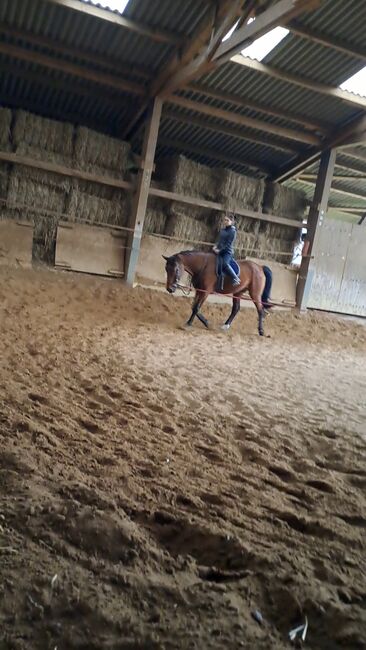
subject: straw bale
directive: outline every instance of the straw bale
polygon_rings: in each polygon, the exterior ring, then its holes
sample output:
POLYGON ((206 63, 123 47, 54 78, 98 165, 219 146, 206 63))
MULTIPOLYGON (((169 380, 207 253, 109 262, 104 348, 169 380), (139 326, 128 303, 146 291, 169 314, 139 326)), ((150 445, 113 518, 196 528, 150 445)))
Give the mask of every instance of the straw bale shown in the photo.
POLYGON ((103 134, 84 127, 77 127, 76 131, 75 150, 75 162, 77 167, 86 171, 102 174, 106 169, 110 171, 110 175, 121 179, 128 166, 130 151, 130 147, 129 143, 123 141, 103 134))
POLYGON ((9 151, 11 150, 11 142, 10 138, 11 132, 12 110, 6 108, 0 107, 0 147, 2 150, 9 151))
POLYGON ((267 234, 269 233, 260 233, 256 242, 256 251, 255 255, 257 258, 270 259, 286 264, 290 263, 291 261, 295 244, 295 239, 291 240, 282 239, 281 237, 272 237, 267 234), (288 251, 288 255, 278 254, 276 253, 284 253, 288 251))
POLYGON ((25 171, 19 171, 15 169, 10 173, 7 199, 10 207, 15 204, 21 204, 26 205, 32 208, 38 208, 42 213, 42 209, 50 210, 55 212, 62 213, 65 205, 66 194, 63 190, 53 186, 40 183, 29 177, 25 171))
POLYGON ((171 191, 189 196, 199 197, 208 200, 216 200, 217 186, 217 174, 216 170, 193 161, 181 155, 167 158, 160 164, 159 170, 163 175, 164 180, 166 180, 171 191))
POLYGON ((9 176, 9 165, 6 163, 0 162, 0 198, 2 199, 6 199, 7 197, 8 186, 9 176))
POLYGON ((252 254, 255 248, 256 242, 256 235, 252 233, 242 231, 238 231, 237 236, 235 243, 235 257, 238 259, 242 259, 252 254))
POLYGON ((55 153, 71 159, 73 152, 73 140, 74 126, 69 123, 53 120, 35 115, 22 110, 17 110, 15 113, 15 121, 12 133, 13 142, 16 148, 29 146, 42 152, 45 160, 46 154, 55 153))
POLYGON ((55 260, 55 255, 57 235, 57 229, 59 218, 51 216, 34 215, 33 247, 32 252, 33 261, 54 266, 55 260))
POLYGON ((167 217, 166 213, 161 209, 148 205, 144 222, 144 232, 149 233, 160 234, 164 234, 165 232, 167 217))
POLYGON ((255 211, 261 211, 264 194, 265 183, 263 179, 255 179, 239 174, 227 169, 221 169, 218 174, 217 197, 220 202, 224 205, 227 210, 235 212, 237 208, 246 208, 255 211))
POLYGON ((264 194, 263 207, 263 211, 266 213, 271 213, 276 215, 293 219, 297 219, 301 221, 305 215, 305 213, 308 203, 305 194, 301 191, 290 188, 278 183, 267 182, 264 194))
MULTIPOLYGON (((196 241, 213 242, 214 238, 212 228, 205 222, 188 216, 182 212, 182 213, 169 216, 166 223, 165 234, 169 236, 178 238, 185 242, 189 240, 196 241)), ((197 244, 197 248, 202 248, 202 245, 197 244)))
POLYGON ((115 190, 115 195, 113 200, 109 200, 95 195, 80 191, 77 189, 73 189, 70 194, 66 210, 66 212, 71 220, 75 222, 85 220, 92 222, 103 223, 113 225, 126 226, 128 219, 130 207, 129 198, 125 192, 119 190, 115 190))

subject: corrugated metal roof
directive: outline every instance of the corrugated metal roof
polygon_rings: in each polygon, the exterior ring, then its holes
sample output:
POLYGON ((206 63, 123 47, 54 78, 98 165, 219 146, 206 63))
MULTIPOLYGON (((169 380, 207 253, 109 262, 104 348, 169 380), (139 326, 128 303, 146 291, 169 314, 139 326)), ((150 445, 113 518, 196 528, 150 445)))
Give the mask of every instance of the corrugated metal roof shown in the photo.
POLYGON ((328 0, 322 3, 316 11, 302 14, 301 18, 298 22, 325 35, 332 36, 346 43, 364 48, 365 42, 366 4, 364 0, 328 0))
POLYGON ((44 0, 3 0, 0 4, 0 21, 17 28, 50 38, 69 46, 79 47, 86 51, 112 58, 124 64, 142 65, 152 72, 158 70, 168 56, 174 52, 173 44, 157 42, 147 37, 128 30, 109 22, 50 3, 44 0))
POLYGON ((303 78, 329 85, 337 86, 359 70, 362 66, 360 59, 335 50, 290 33, 275 49, 271 51, 263 61, 263 63, 268 64, 279 70, 285 71, 303 78))
MULTIPOLYGON (((60 61, 69 61, 85 68, 118 75, 118 66, 122 66, 124 78, 146 87, 179 51, 172 43, 161 42, 111 23, 44 0, 3 0, 0 4, 0 32, 2 23, 26 33, 24 37, 5 36, 2 40, 32 51, 43 53, 60 61), (48 38, 51 43, 38 45, 27 42, 27 34, 48 38), (55 51, 51 46, 55 43, 73 48, 72 52, 55 51)), ((137 112, 142 98, 63 72, 0 54, 0 91, 3 101, 9 105, 21 106, 42 114, 81 122, 119 136, 123 128, 137 112)), ((219 108, 273 125, 300 131, 304 128, 293 118, 299 116, 327 128, 331 132, 354 119, 362 112, 360 107, 239 65, 229 62, 196 82, 222 93, 233 94, 283 113, 283 117, 271 115, 260 109, 244 107, 229 101, 211 98, 201 93, 183 90, 180 94, 199 103, 219 108)), ((289 139, 270 134, 260 129, 233 127, 240 130, 240 138, 221 131, 230 125, 226 121, 173 106, 174 114, 185 121, 170 118, 163 113, 160 134, 161 140, 171 141, 169 146, 158 144, 157 156, 176 149, 171 142, 179 142, 185 154, 213 166, 221 165, 219 155, 235 158, 230 165, 234 170, 253 174, 257 173, 245 164, 246 158, 280 170, 296 159, 295 147, 299 154, 312 153, 316 149, 289 139), (186 122, 192 116, 202 118, 202 125, 186 122)), ((263 61, 267 65, 307 80, 329 85, 337 85, 361 67, 359 58, 290 33, 263 61)), ((207 12, 212 10, 212 0, 130 0, 124 13, 127 18, 186 40, 192 34, 207 12)), ((301 16, 296 22, 324 35, 360 48, 365 48, 366 0, 324 0, 318 10, 301 16)), ((344 150, 338 157, 339 163, 366 169, 366 149, 358 150, 365 160, 357 160, 344 150)), ((355 205, 351 200, 333 192, 330 200, 337 205, 355 205)), ((348 187, 360 187, 358 180, 346 181, 348 187)), ((141 132, 132 140, 138 147, 141 142, 141 132)), ((308 197, 313 194, 313 187, 305 186, 308 197)), ((317 163, 308 168, 316 171, 317 163)))
POLYGON ((125 16, 148 25, 154 28, 162 29, 176 34, 180 34, 186 37, 193 33, 196 27, 204 16, 211 3, 210 0, 181 1, 173 0, 130 0, 124 13, 125 16))
POLYGON ((286 115, 286 110, 303 115, 309 119, 313 118, 335 126, 353 116, 359 108, 335 98, 327 96, 295 85, 287 81, 279 80, 232 62, 228 62, 223 66, 204 76, 199 80, 200 84, 219 89, 224 92, 237 94, 253 101, 258 101, 282 110, 286 115))

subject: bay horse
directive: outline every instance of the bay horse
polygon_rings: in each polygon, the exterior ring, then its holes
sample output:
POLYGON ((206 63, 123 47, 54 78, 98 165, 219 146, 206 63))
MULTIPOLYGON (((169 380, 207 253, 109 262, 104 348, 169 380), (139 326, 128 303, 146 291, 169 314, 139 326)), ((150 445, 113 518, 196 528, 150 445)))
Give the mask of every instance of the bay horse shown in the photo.
MULTIPOLYGON (((185 270, 191 277, 192 285, 196 291, 191 315, 185 326, 191 327, 196 316, 205 327, 209 327, 207 319, 201 314, 200 309, 210 294, 214 292, 217 284, 216 263, 216 255, 212 252, 193 251, 181 251, 169 257, 163 256, 166 261, 166 267, 167 279, 166 288, 169 293, 174 293, 178 287, 180 280, 185 270)), ((257 309, 258 315, 258 331, 260 336, 264 336, 263 323, 265 314, 263 305, 269 307, 268 302, 272 281, 272 271, 267 267, 263 267, 252 261, 237 261, 240 269, 240 284, 233 288, 231 279, 225 276, 223 287, 218 293, 231 295, 233 298, 231 314, 221 329, 229 329, 240 308, 240 299, 247 290, 257 309)))

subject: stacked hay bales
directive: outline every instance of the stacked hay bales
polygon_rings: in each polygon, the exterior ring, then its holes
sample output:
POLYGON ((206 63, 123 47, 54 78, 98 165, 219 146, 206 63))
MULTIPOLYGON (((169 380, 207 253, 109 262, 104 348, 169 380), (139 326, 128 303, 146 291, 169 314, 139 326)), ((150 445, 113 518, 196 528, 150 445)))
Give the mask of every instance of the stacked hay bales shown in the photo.
POLYGON ((217 199, 231 212, 235 212, 239 208, 245 208, 254 211, 260 211, 262 206, 264 194, 265 184, 264 180, 251 178, 234 172, 227 169, 221 169, 219 176, 217 190, 217 199))
POLYGON ((308 203, 305 194, 297 190, 275 183, 267 182, 265 190, 263 204, 263 212, 294 220, 299 222, 299 230, 285 225, 268 223, 264 222, 260 225, 257 244, 258 252, 257 257, 266 257, 266 254, 261 252, 271 250, 289 254, 271 255, 272 259, 286 264, 290 263, 292 258, 294 247, 298 240, 306 210, 308 203))
MULTIPOLYGON (((227 211, 235 214, 238 209, 246 209, 257 212, 261 211, 264 193, 265 182, 261 179, 253 179, 226 169, 220 170, 218 189, 218 200, 226 207, 227 211)), ((240 259, 252 254, 255 249, 258 231, 259 231, 259 221, 242 215, 236 215, 236 224, 238 232, 236 243, 236 256, 240 259)))
MULTIPOLYGON (((7 197, 7 207, 13 212, 12 217, 30 220, 34 222, 33 255, 33 260, 52 264, 54 260, 57 227, 60 214, 64 212, 67 196, 70 190, 70 180, 56 174, 20 165, 14 165, 10 173, 7 197), (20 208, 12 210, 12 207, 20 204, 29 206, 29 210, 20 208), (55 214, 47 214, 48 211, 55 214)), ((70 166, 72 162, 73 142, 73 125, 43 118, 18 109, 14 114, 14 122, 12 132, 12 137, 15 153, 35 159, 70 166)))
MULTIPOLYGON (((130 199, 124 190, 88 181, 73 179, 70 195, 66 207, 66 212, 71 221, 87 221, 92 223, 97 222, 113 225, 126 226, 130 208, 130 199)), ((124 141, 118 140, 84 127, 77 127, 75 133, 75 140, 73 164, 75 168, 101 177, 106 176, 118 179, 123 179, 128 167, 130 152, 130 145, 124 141)))
MULTIPOLYGON (((168 216, 167 211, 167 202, 160 198, 151 196, 148 200, 143 231, 148 234, 152 234, 150 233, 162 235, 165 233, 166 224, 168 216)), ((152 187, 154 187, 155 183, 151 182, 152 187)))
MULTIPOLYGON (((17 164, 12 165, 0 164, 0 199, 4 200, 0 211, 3 218, 31 220, 34 224, 33 260, 54 264, 57 227, 60 218, 66 218, 70 220, 106 223, 113 225, 126 225, 130 208, 128 192, 101 184, 66 177, 59 174, 17 164)), ((45 118, 20 110, 13 112, 7 109, 0 109, 0 145, 2 150, 13 151, 19 155, 93 173, 98 176, 106 176, 122 179, 128 167, 130 148, 128 144, 82 127, 76 128, 71 124, 45 118)))
MULTIPOLYGON (((212 201, 216 201, 217 187, 217 171, 179 155, 166 158, 159 166, 159 174, 167 184, 167 188, 171 191, 180 194, 212 201)), ((183 241, 206 241, 210 242, 214 240, 215 232, 214 218, 211 211, 198 206, 172 201, 168 206, 165 234, 183 241)))

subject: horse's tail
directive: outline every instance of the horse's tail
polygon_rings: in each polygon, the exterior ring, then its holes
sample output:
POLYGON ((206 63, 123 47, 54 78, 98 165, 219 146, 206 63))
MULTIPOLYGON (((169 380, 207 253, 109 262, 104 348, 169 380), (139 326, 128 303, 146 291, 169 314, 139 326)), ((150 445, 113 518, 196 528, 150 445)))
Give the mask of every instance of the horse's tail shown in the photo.
POLYGON ((270 296, 272 285, 272 273, 271 269, 267 266, 263 266, 263 271, 265 275, 265 286, 261 298, 264 309, 268 309, 272 306, 268 303, 270 296))

